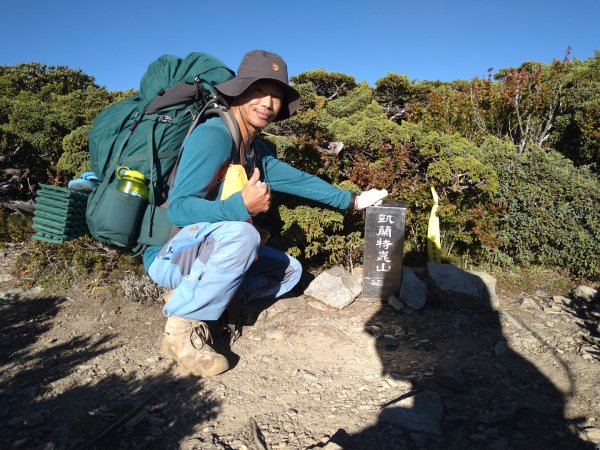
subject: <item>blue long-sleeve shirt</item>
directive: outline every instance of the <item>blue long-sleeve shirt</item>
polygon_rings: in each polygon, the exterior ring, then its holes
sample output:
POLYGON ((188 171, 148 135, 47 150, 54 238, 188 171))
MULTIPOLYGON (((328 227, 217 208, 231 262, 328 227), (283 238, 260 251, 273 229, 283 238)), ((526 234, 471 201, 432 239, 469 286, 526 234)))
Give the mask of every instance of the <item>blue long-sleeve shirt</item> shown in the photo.
MULTIPOLYGON (((194 130, 188 138, 181 156, 174 184, 169 195, 168 215, 175 225, 181 227, 200 222, 245 221, 251 218, 239 191, 224 200, 219 199, 223 172, 231 161, 232 137, 225 124, 219 117, 209 119, 194 130)), ((271 190, 290 194, 317 201, 336 208, 342 209, 350 206, 351 195, 349 191, 338 189, 318 177, 299 170, 277 159, 263 142, 256 141, 256 164, 261 174, 260 179, 268 184, 271 190)), ((144 253, 144 265, 147 270, 160 249, 160 246, 151 246, 144 253)))

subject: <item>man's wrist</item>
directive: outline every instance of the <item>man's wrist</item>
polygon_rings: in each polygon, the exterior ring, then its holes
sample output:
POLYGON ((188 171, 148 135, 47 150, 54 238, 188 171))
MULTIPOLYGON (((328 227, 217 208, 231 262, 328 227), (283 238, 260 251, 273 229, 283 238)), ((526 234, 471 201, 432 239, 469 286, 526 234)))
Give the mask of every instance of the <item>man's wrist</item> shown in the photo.
POLYGON ((350 210, 356 210, 356 199, 357 195, 355 193, 351 192, 350 195, 350 200, 347 209, 350 210))

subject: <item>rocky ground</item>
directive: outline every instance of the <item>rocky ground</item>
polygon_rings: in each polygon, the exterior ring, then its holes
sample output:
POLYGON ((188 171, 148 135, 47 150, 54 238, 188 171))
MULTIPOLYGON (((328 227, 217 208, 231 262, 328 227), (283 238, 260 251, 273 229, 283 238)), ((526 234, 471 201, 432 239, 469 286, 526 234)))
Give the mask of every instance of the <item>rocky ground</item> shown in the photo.
POLYGON ((500 279, 498 285, 499 308, 480 311, 448 308, 433 302, 418 312, 405 307, 401 312, 381 302, 357 301, 340 311, 300 293, 273 303, 255 303, 244 310, 245 324, 241 337, 230 345, 227 334, 218 335, 217 341, 232 363, 232 369, 218 377, 202 380, 190 377, 159 354, 158 347, 164 323, 159 298, 141 302, 82 284, 64 292, 49 292, 36 286, 25 290, 11 263, 19 245, 3 250, 0 281, 0 448, 65 449, 95 448, 218 449, 575 449, 600 448, 600 351, 599 336, 600 300, 557 290, 552 284, 541 286, 531 282, 525 292, 500 279))

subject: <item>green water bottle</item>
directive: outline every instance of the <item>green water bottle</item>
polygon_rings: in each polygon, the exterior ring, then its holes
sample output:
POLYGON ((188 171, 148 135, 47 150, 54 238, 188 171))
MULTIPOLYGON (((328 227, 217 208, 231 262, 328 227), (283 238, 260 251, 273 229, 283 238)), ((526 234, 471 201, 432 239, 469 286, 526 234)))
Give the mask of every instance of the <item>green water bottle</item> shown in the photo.
POLYGON ((136 171, 124 166, 119 166, 116 171, 116 176, 119 180, 117 185, 117 189, 125 193, 135 196, 147 199, 148 195, 148 188, 146 184, 146 178, 143 173, 136 171))

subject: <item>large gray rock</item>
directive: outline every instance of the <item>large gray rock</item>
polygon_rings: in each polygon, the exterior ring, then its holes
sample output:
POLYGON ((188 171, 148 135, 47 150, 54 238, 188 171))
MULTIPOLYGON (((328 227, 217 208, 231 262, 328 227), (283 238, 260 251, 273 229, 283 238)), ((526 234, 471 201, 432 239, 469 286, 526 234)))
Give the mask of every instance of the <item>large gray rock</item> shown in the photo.
POLYGON ((419 278, 411 268, 405 267, 403 269, 403 276, 399 299, 403 301, 408 306, 416 310, 423 309, 425 305, 427 296, 427 286, 425 282, 419 278))
POLYGON ((427 278, 427 285, 432 298, 439 301, 445 306, 453 308, 460 308, 480 310, 493 309, 499 309, 499 302, 495 290, 496 280, 489 275, 482 272, 469 272, 450 264, 430 263, 427 266, 428 271, 427 278))
POLYGON ((360 280, 340 267, 335 267, 322 273, 315 278, 306 289, 304 293, 313 297, 330 306, 340 309, 342 309, 352 303, 358 296, 361 292, 361 284, 360 280))
POLYGON ((418 392, 413 396, 405 398, 391 405, 384 407, 381 413, 381 420, 401 427, 410 431, 441 435, 441 427, 443 415, 443 405, 440 397, 438 393, 430 391, 418 392))

